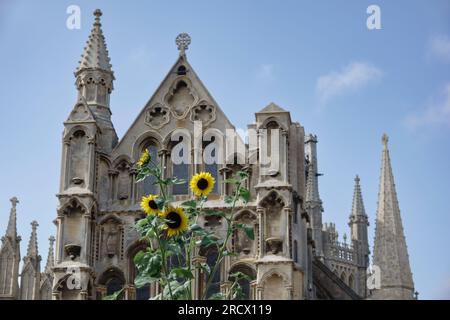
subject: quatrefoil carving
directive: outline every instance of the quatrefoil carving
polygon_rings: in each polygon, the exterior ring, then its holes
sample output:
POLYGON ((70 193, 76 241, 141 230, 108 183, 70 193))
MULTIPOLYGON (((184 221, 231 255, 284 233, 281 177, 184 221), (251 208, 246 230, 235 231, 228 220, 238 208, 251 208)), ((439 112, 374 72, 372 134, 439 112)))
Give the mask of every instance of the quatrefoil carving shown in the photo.
POLYGON ((170 118, 170 113, 168 108, 158 103, 147 109, 145 117, 145 123, 155 129, 159 129, 169 122, 170 118))
POLYGON ((192 108, 191 115, 191 121, 201 121, 203 125, 208 125, 214 121, 216 120, 216 110, 214 106, 204 101, 203 101, 199 103, 199 104, 192 108))

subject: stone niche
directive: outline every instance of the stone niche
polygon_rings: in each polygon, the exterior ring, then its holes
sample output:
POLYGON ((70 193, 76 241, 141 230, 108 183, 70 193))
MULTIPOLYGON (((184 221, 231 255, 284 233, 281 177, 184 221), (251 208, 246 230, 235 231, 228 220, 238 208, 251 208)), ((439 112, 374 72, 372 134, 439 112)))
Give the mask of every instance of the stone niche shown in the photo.
POLYGON ((172 87, 169 92, 166 96, 165 101, 169 107, 171 111, 173 116, 178 119, 182 119, 186 117, 190 109, 194 104, 196 100, 196 97, 192 90, 190 86, 190 82, 186 79, 182 79, 177 81, 172 87))
POLYGON ((83 130, 76 130, 70 139, 70 158, 69 183, 72 186, 84 186, 88 167, 88 163, 89 159, 88 154, 89 153, 88 138, 86 134, 83 130))
POLYGON ((264 239, 265 247, 265 252, 268 254, 277 254, 282 252, 283 244, 283 240, 285 235, 283 220, 282 211, 284 207, 284 203, 282 199, 276 192, 272 192, 265 198, 261 204, 261 207, 265 208, 265 235, 264 239))
MULTIPOLYGON (((69 204, 64 210, 65 218, 64 229, 63 233, 64 237, 64 246, 79 246, 82 251, 80 240, 85 238, 85 233, 83 219, 83 214, 85 213, 85 209, 75 200, 72 200, 69 204)), ((81 254, 79 253, 72 258, 72 254, 65 249, 65 257, 72 260, 81 254)))
POLYGON ((276 273, 274 273, 265 279, 263 287, 263 300, 284 300, 286 295, 285 293, 282 276, 276 273))
POLYGON ((109 167, 108 163, 104 160, 100 159, 98 167, 97 189, 98 199, 100 207, 100 208, 104 208, 108 205, 110 186, 109 167))
POLYGON ((100 231, 100 242, 102 257, 111 259, 116 257, 117 258, 122 258, 123 252, 123 226, 120 220, 114 217, 110 217, 101 224, 100 231))
MULTIPOLYGON (((248 237, 244 229, 238 228, 234 231, 233 240, 233 244, 235 252, 239 254, 240 258, 250 257, 254 256, 256 252, 255 247, 257 239, 253 240, 248 237)), ((254 233, 256 238, 256 230, 255 226, 257 219, 256 214, 250 211, 246 210, 237 214, 235 218, 235 223, 248 225, 253 227, 254 233)))
POLYGON ((118 173, 117 178, 117 199, 120 200, 128 200, 130 197, 130 191, 131 185, 130 174, 129 169, 130 171, 130 165, 125 161, 123 161, 118 165, 117 170, 118 173))

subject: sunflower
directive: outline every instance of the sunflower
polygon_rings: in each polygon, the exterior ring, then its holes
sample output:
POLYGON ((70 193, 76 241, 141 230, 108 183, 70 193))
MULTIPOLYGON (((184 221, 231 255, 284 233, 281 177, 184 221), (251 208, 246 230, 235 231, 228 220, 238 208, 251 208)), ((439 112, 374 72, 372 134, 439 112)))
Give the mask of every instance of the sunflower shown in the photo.
POLYGON ((145 149, 137 163, 139 167, 143 167, 147 165, 149 162, 151 158, 148 149, 145 149))
POLYGON ((149 195, 147 196, 142 197, 141 203, 141 207, 143 211, 149 215, 155 214, 153 215, 158 215, 160 212, 158 205, 155 200, 159 197, 155 195, 149 195))
POLYGON ((165 224, 165 228, 169 237, 179 234, 184 231, 188 229, 188 219, 182 208, 169 207, 162 213, 162 218, 169 220, 165 224))
POLYGON ((215 181, 214 177, 208 172, 201 172, 193 176, 190 182, 190 187, 195 195, 200 196, 207 196, 212 191, 214 187, 215 181))

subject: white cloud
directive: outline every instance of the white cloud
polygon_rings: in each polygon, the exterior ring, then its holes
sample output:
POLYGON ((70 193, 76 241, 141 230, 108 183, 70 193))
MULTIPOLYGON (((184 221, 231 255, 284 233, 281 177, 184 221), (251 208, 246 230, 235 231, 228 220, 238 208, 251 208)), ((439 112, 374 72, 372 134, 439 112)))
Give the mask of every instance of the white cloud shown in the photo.
POLYGON ((383 73, 381 70, 369 64, 361 62, 353 62, 343 68, 338 72, 334 71, 328 74, 319 77, 316 84, 316 93, 321 103, 325 103, 335 96, 342 95, 362 88, 372 81, 381 77, 383 73))
POLYGON ((406 119, 406 124, 411 128, 415 128, 425 126, 442 125, 446 126, 450 126, 450 82, 445 85, 443 90, 436 97, 432 98, 423 111, 419 113, 409 115, 406 119))
POLYGON ((431 55, 435 57, 444 62, 450 63, 450 39, 448 36, 444 35, 440 35, 432 37, 429 43, 429 51, 431 55))
POLYGON ((257 71, 257 78, 263 80, 272 80, 274 77, 274 66, 271 64, 263 64, 261 65, 260 65, 257 71))

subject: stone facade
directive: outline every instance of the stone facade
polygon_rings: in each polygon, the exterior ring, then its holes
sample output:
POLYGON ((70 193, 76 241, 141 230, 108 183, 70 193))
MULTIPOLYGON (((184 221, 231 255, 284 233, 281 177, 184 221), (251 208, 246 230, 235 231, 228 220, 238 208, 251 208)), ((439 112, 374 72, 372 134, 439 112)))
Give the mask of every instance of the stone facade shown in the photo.
MULTIPOLYGON (((334 224, 322 224, 323 207, 319 194, 317 150, 317 136, 306 134, 303 127, 291 119, 290 113, 273 103, 255 114, 255 122, 247 127, 258 132, 254 147, 245 144, 247 159, 261 159, 265 138, 280 145, 279 153, 270 155, 271 159, 278 158, 278 170, 268 170, 261 161, 223 161, 213 164, 175 164, 170 157, 179 142, 186 143, 195 154, 220 142, 221 134, 234 127, 203 84, 188 61, 186 54, 191 39, 184 33, 177 38, 179 56, 167 75, 124 136, 119 141, 111 119, 110 96, 113 89, 114 76, 100 22, 101 12, 96 9, 94 26, 75 74, 78 98, 64 124, 59 201, 55 223, 57 227, 55 253, 53 257, 53 238, 44 273, 40 272, 36 238, 37 223, 33 223, 33 229, 21 277, 20 290, 18 284, 19 240, 15 227, 17 201, 13 201, 10 220, 0 253, 0 298, 19 299, 99 299, 124 287, 123 299, 146 299, 158 293, 157 285, 136 289, 134 282, 136 271, 133 261, 134 255, 145 246, 134 228, 135 221, 143 217, 139 204, 142 195, 159 192, 151 181, 136 183, 136 162, 143 150, 148 149, 154 159, 164 167, 164 175, 187 178, 200 171, 210 171, 218 183, 205 207, 228 211, 224 198, 231 193, 224 181, 239 170, 247 171, 250 177, 247 186, 251 192, 251 201, 245 206, 241 204, 233 220, 254 226, 255 240, 250 240, 238 231, 234 235, 229 247, 238 254, 226 259, 221 266, 211 293, 228 290, 230 273, 241 271, 253 280, 243 284, 247 299, 366 299, 370 293, 366 287, 366 271, 369 265, 368 218, 365 212, 358 177, 356 178, 352 212, 350 216, 351 240, 339 243, 334 224), (200 122, 205 141, 199 144, 190 139, 200 122)), ((225 224, 218 216, 199 221, 204 227, 214 231, 219 238, 225 234, 225 224)), ((179 185, 170 190, 177 204, 192 197, 188 185, 179 185)), ((214 264, 215 251, 200 247, 192 260, 214 264)), ((206 277, 199 272, 195 277, 194 298, 199 298, 206 277)), ((402 269, 396 269, 397 274, 403 274, 402 269)), ((239 156, 232 154, 233 160, 239 156)))

